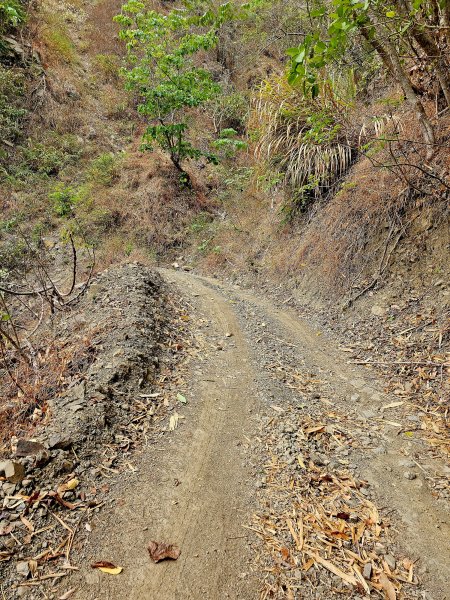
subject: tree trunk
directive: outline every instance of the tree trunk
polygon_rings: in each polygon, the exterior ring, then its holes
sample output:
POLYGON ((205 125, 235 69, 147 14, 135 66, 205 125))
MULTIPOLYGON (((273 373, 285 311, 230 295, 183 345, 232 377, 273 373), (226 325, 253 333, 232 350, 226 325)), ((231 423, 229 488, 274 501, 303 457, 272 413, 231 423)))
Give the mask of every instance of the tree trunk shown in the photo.
POLYGON ((433 127, 426 114, 424 107, 414 91, 410 80, 402 66, 396 50, 390 41, 387 35, 382 44, 377 38, 369 36, 367 24, 360 26, 360 31, 363 36, 379 55, 388 69, 401 86, 405 95, 407 101, 413 109, 420 125, 424 142, 427 146, 427 159, 432 158, 434 151, 435 138, 433 127))
POLYGON ((414 38, 430 60, 430 64, 434 69, 444 95, 447 105, 450 106, 450 73, 440 49, 433 39, 424 31, 419 28, 416 24, 412 28, 411 33, 414 38))
POLYGON ((450 51, 450 0, 443 0, 442 13, 442 20, 444 27, 445 35, 447 43, 447 51, 450 51))

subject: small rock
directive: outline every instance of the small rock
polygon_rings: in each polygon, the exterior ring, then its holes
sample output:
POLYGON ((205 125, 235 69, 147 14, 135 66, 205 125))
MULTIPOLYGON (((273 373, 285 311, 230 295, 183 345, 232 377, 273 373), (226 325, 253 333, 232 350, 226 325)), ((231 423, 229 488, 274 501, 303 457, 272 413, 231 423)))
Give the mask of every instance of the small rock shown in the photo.
POLYGON ((28 561, 18 561, 16 565, 16 570, 18 574, 25 578, 27 578, 30 573, 30 569, 29 566, 28 561))
POLYGON ((371 313, 375 316, 379 316, 380 317, 385 315, 386 309, 380 306, 376 305, 373 305, 371 309, 371 313))
POLYGON ((64 450, 68 448, 73 444, 73 440, 69 437, 61 434, 54 434, 50 436, 48 443, 49 448, 53 450, 60 449, 64 450))
POLYGON ((44 446, 41 443, 29 440, 19 439, 17 446, 16 452, 16 456, 19 457, 35 456, 40 452, 45 450, 44 446))
POLYGON ((394 557, 390 554, 386 554, 385 556, 384 554, 384 559, 388 566, 391 571, 394 571, 396 567, 396 562, 394 557))
POLYGON ((20 483, 25 477, 25 470, 22 464, 9 460, 0 463, 0 473, 4 473, 5 478, 11 483, 20 483))
POLYGON ((360 395, 358 394, 354 394, 350 396, 352 397, 350 398, 352 402, 356 402, 360 400, 360 395))
POLYGON ((364 565, 363 572, 363 578, 369 581, 371 580, 372 572, 372 564, 369 562, 364 565))
POLYGON ((16 486, 16 485, 12 483, 4 482, 2 486, 3 491, 5 494, 9 496, 14 494, 16 486))
POLYGON ((371 410, 363 410, 362 409, 361 414, 365 419, 371 419, 375 417, 377 413, 375 411, 371 410))
POLYGON ((401 459, 398 464, 403 467, 410 468, 414 468, 416 465, 412 460, 408 459, 401 459))
POLYGON ((413 480, 417 478, 417 475, 414 473, 410 471, 406 471, 404 474, 404 477, 409 480, 413 480))
POLYGON ((420 422, 420 418, 418 416, 414 415, 408 415, 407 418, 408 421, 413 422, 420 422))
POLYGON ((377 542, 376 544, 375 542, 374 549, 375 553, 379 556, 383 555, 386 549, 385 548, 383 545, 383 544, 377 542))
POLYGON ((325 456, 318 453, 311 452, 310 457, 313 463, 319 466, 323 466, 329 463, 329 461, 325 456))

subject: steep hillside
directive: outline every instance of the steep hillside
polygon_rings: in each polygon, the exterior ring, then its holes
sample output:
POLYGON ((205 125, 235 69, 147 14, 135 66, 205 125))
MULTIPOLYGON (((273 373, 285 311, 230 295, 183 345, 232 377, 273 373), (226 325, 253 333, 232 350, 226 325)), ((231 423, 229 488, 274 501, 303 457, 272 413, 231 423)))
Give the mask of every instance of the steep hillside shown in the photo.
POLYGON ((0 590, 5 598, 109 598, 270 599, 373 597, 445 600, 450 478, 449 402, 450 398, 450 15, 447 2, 317 1, 303 5, 291 0, 214 1, 0 0, 0 499, 0 590), (182 544, 180 559, 148 571, 148 527, 153 535, 182 544), (110 560, 125 567, 122 577, 106 579, 90 566, 110 560), (434 556, 433 539, 443 551, 434 556))

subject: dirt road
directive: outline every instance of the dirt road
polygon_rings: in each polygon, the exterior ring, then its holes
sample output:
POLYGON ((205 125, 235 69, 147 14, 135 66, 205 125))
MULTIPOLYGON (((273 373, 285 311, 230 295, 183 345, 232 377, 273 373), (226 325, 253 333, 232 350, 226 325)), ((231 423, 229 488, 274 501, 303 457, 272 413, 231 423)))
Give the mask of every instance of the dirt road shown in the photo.
MULTIPOLYGON (((249 525, 263 504, 273 512, 282 500, 272 500, 264 476, 270 438, 292 463, 291 450, 280 442, 283 435, 296 435, 296 430, 285 423, 294 417, 290 407, 299 394, 289 383, 288 367, 298 373, 310 373, 318 391, 303 397, 311 403, 301 406, 302 414, 324 418, 322 412, 330 409, 356 424, 352 439, 362 441, 352 445, 352 452, 345 461, 369 487, 370 499, 396 523, 389 532, 391 546, 402 556, 421 561, 414 572, 414 585, 404 586, 397 597, 445 600, 449 588, 450 552, 450 530, 447 512, 431 494, 420 469, 417 475, 413 462, 404 462, 415 452, 414 442, 401 439, 396 426, 378 410, 389 403, 373 376, 348 363, 343 353, 288 311, 283 311, 245 291, 179 271, 163 271, 164 278, 175 284, 191 306, 205 348, 192 368, 186 406, 180 407, 180 427, 164 435, 157 447, 149 446, 137 462, 137 474, 111 490, 117 499, 114 511, 101 517, 82 558, 85 566, 73 579, 78 599, 168 600, 286 598, 338 598, 337 581, 326 582, 332 573, 318 567, 319 578, 306 577, 299 585, 284 584, 279 574, 275 576, 267 548, 249 525), (177 543, 182 550, 179 560, 152 565, 145 549, 151 539, 177 543), (89 562, 98 559, 111 560, 125 568, 121 575, 115 578, 89 569, 89 562), (405 468, 414 471, 405 477, 405 468)), ((365 597, 365 588, 349 594, 353 597, 365 597)), ((336 457, 322 455, 320 459, 326 465, 336 457)), ((439 468, 428 463, 422 470, 439 468)))

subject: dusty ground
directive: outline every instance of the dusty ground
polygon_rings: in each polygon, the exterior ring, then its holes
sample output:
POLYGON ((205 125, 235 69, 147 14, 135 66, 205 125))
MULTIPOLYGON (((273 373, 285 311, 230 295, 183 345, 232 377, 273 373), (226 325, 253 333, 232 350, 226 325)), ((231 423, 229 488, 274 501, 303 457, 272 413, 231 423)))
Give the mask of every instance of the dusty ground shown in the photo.
MULTIPOLYGON (((141 451, 130 456, 129 465, 110 472, 108 499, 103 506, 85 512, 70 561, 80 570, 45 588, 31 578, 19 589, 21 597, 38 598, 185 600, 207 599, 299 598, 374 597, 443 600, 449 597, 450 529, 447 508, 432 486, 445 480, 446 466, 422 454, 423 441, 410 432, 411 424, 394 403, 399 398, 386 396, 374 375, 348 362, 347 354, 291 312, 279 308, 247 291, 180 271, 162 271, 165 280, 174 285, 173 297, 188 307, 195 343, 186 350, 192 354, 191 366, 171 389, 167 413, 141 451), (177 544, 182 551, 178 560, 152 564, 146 548, 151 540, 177 544), (124 568, 116 577, 93 569, 90 564, 104 559, 124 568)), ((5 598, 15 598, 18 590, 2 585, 5 598)))

